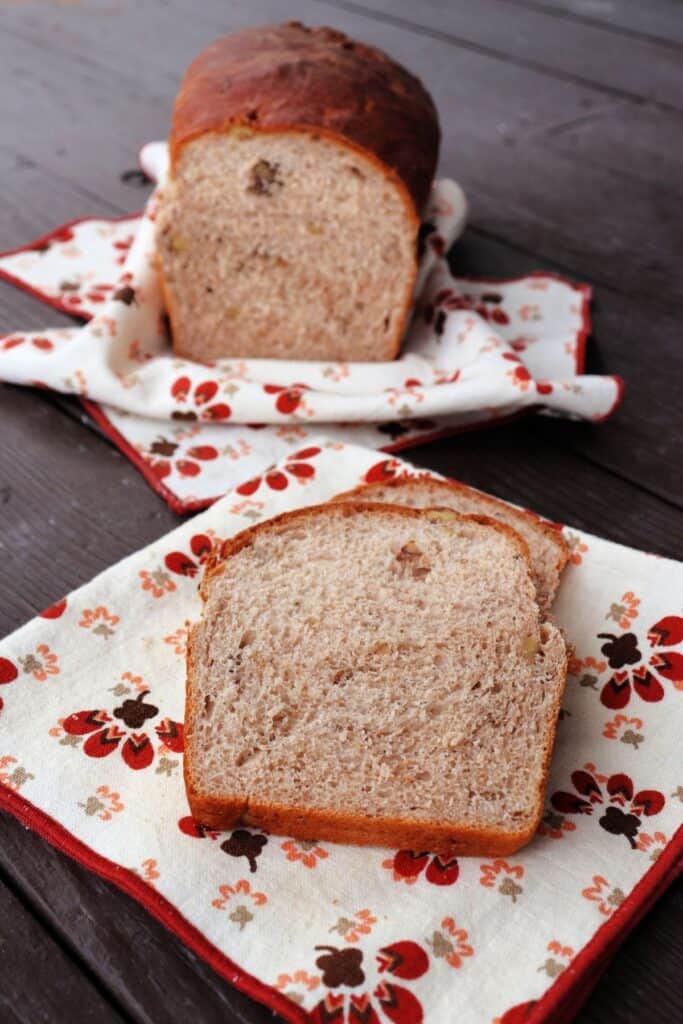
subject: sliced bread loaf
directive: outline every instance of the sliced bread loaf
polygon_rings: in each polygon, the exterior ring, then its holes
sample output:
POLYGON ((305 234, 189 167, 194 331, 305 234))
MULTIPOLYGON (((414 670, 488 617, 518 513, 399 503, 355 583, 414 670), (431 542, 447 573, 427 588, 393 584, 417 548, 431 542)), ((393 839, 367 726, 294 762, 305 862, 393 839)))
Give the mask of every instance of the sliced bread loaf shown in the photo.
POLYGON ((201 53, 188 69, 175 104, 170 142, 170 179, 162 191, 157 219, 157 244, 160 274, 176 352, 199 361, 233 356, 334 360, 381 360, 394 358, 402 339, 416 275, 418 229, 437 163, 439 130, 435 106, 420 81, 386 55, 335 30, 292 23, 247 29, 220 39, 201 53))
POLYGON ((552 604, 560 582, 560 576, 568 561, 569 551, 567 544, 559 531, 533 514, 516 508, 503 501, 456 481, 408 477, 400 477, 386 482, 364 485, 336 497, 335 501, 357 501, 384 502, 413 507, 445 507, 464 514, 483 514, 512 527, 527 543, 531 559, 532 575, 537 591, 537 598, 542 609, 548 610, 552 604))
POLYGON ((484 855, 512 853, 532 837, 541 814, 543 791, 566 672, 566 649, 560 632, 540 616, 524 544, 509 527, 482 517, 463 517, 449 511, 339 502, 288 513, 258 525, 229 540, 207 570, 201 586, 204 605, 201 621, 192 628, 188 652, 185 777, 191 812, 200 823, 222 829, 240 823, 302 838, 484 855))

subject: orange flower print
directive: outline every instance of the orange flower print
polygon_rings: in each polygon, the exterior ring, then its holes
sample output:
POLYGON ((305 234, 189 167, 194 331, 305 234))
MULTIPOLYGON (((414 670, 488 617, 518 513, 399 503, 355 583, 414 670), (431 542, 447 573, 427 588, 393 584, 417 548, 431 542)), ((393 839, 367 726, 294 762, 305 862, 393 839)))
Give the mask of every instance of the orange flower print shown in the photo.
POLYGON ((164 637, 164 643, 169 644, 173 649, 173 653, 179 656, 185 657, 187 646, 187 641, 189 634, 189 627, 190 623, 187 619, 183 626, 178 628, 175 632, 168 636, 164 637))
POLYGON ((239 514, 251 520, 256 520, 262 517, 263 502, 246 499, 231 506, 228 511, 232 514, 239 514))
MULTIPOLYGON (((245 879, 240 879, 233 885, 222 885, 218 887, 219 896, 211 902, 215 909, 221 910, 226 909, 228 904, 236 897, 242 897, 249 900, 254 908, 264 905, 267 901, 267 897, 264 893, 252 890, 250 883, 245 879)), ((234 906, 228 915, 229 919, 238 925, 241 932, 247 924, 253 920, 254 915, 245 902, 241 902, 234 906)))
POLYGON ((121 801, 119 793, 111 790, 105 784, 97 788, 94 794, 88 797, 85 802, 79 802, 77 806, 81 807, 86 815, 91 817, 96 815, 99 820, 106 821, 111 820, 114 814, 122 812, 126 806, 121 801))
POLYGON ((93 634, 108 637, 114 634, 116 625, 120 622, 119 616, 111 614, 105 606, 101 605, 94 609, 85 609, 82 613, 78 625, 83 628, 92 630, 93 634))
POLYGON ((524 890, 515 879, 521 879, 525 873, 522 865, 511 865, 503 859, 496 859, 492 864, 480 864, 481 875, 480 882, 481 886, 492 888, 496 887, 500 894, 511 897, 513 904, 524 890), (499 884, 495 881, 502 875, 499 884))
POLYGON ((426 944, 432 948, 433 955, 437 958, 444 958, 449 965, 457 969, 462 966, 464 958, 473 956, 474 952, 473 948, 468 942, 468 933, 463 929, 457 927, 453 917, 445 917, 440 924, 443 931, 435 930, 431 939, 426 939, 426 944))
POLYGON ((583 560, 582 556, 588 551, 588 546, 581 539, 579 535, 569 530, 564 530, 564 536, 570 550, 570 559, 571 564, 577 565, 581 564, 583 560))
POLYGON ((336 932, 342 936, 346 942, 353 943, 358 942, 361 936, 369 934, 377 920, 367 908, 356 912, 353 918, 340 917, 334 925, 328 930, 331 932, 336 932))
POLYGON ((598 675, 607 669, 607 662, 598 660, 591 656, 584 659, 574 657, 570 659, 568 670, 570 675, 577 677, 579 686, 592 689, 598 691, 598 675), (585 669, 592 669, 586 673, 585 669))
POLYGON ((148 858, 141 862, 140 868, 132 868, 131 870, 135 873, 141 876, 143 880, 151 884, 160 877, 160 872, 158 869, 158 865, 156 860, 152 858, 148 858))
POLYGON ((58 656, 52 652, 47 644, 41 644, 37 646, 35 654, 29 654, 18 659, 23 669, 24 673, 32 675, 35 680, 42 682, 50 676, 59 674, 58 656))
POLYGON ((318 845, 317 841, 311 840, 301 840, 291 839, 281 843, 281 849, 286 853, 288 861, 301 861, 306 868, 312 869, 317 866, 318 861, 328 857, 328 852, 323 848, 318 845))
POLYGON ((592 885, 582 890, 582 896, 587 900, 598 903, 598 909, 600 913, 608 918, 614 911, 624 900, 625 896, 622 890, 616 887, 610 888, 610 884, 604 876, 595 875, 592 879, 592 885))
POLYGON ((630 718, 621 714, 616 714, 614 718, 604 724, 602 735, 606 738, 611 740, 615 740, 619 739, 622 743, 632 745, 635 750, 639 749, 639 745, 644 741, 644 736, 638 730, 642 729, 643 725, 643 721, 636 717, 630 718))
POLYGON ((649 853, 649 859, 653 861, 657 860, 667 844, 667 837, 663 832, 658 831, 651 835, 644 833, 640 834, 637 841, 637 846, 639 850, 649 853))
POLYGON ((305 998, 305 994, 301 991, 297 991, 297 986, 307 992, 314 991, 321 983, 320 975, 309 975, 305 970, 296 970, 292 974, 284 973, 278 975, 274 987, 285 995, 293 1002, 299 1005, 303 1005, 305 998))
POLYGON ((140 571, 138 574, 143 583, 141 585, 143 590, 151 592, 153 598, 157 599, 176 590, 176 584, 168 573, 164 572, 161 568, 158 568, 152 572, 146 571, 140 571))
POLYGON ((555 956, 548 957, 538 969, 539 971, 543 971, 552 979, 556 978, 565 968, 574 956, 574 950, 568 946, 564 946, 556 940, 552 940, 548 943, 547 950, 555 956))
POLYGON ((620 602, 613 602, 605 617, 614 621, 623 629, 627 629, 631 624, 632 620, 638 616, 638 607, 641 603, 639 598, 637 598, 633 592, 627 591, 621 597, 620 602))
POLYGON ((562 838, 564 832, 570 832, 576 830, 576 824, 568 819, 563 815, 551 808, 547 808, 544 813, 536 834, 546 836, 552 839, 558 839, 562 838))
POLYGON ((536 321, 542 319, 539 305, 535 304, 524 304, 518 310, 518 314, 521 320, 526 321, 532 320, 536 321))
POLYGON ((14 791, 19 791, 26 782, 36 777, 19 764, 16 758, 10 755, 0 756, 0 783, 14 791))

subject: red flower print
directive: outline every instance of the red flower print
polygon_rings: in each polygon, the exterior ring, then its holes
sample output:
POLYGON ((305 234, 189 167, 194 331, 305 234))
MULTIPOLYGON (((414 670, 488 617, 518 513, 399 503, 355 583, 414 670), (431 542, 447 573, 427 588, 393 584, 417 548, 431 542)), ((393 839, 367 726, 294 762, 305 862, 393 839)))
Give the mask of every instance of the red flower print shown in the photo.
POLYGON ((171 419, 182 420, 203 420, 222 421, 228 419, 231 414, 230 406, 222 402, 212 402, 219 390, 218 382, 211 380, 207 380, 193 386, 191 379, 187 376, 180 376, 171 387, 171 396, 180 404, 191 400, 197 408, 201 410, 198 414, 194 409, 186 411, 174 411, 171 419))
POLYGON ((40 616, 47 619, 55 619, 61 617, 67 606, 67 599, 63 598, 41 612, 40 616))
POLYGON ((396 459, 384 459, 371 467, 366 473, 363 479, 365 483, 374 483, 386 481, 392 479, 398 475, 400 464, 396 459))
POLYGON ((263 482, 272 490, 279 491, 286 489, 289 485, 288 474, 303 483, 315 476, 315 467, 310 464, 309 460, 321 453, 320 447, 308 447, 288 456, 281 470, 274 468, 269 469, 261 476, 255 477, 238 486, 235 490, 237 494, 248 497, 257 492, 263 482))
POLYGON ((190 541, 191 555, 176 551, 165 555, 164 563, 167 569, 175 574, 192 578, 196 576, 201 566, 206 562, 214 547, 220 541, 215 541, 210 534, 195 534, 190 541))
POLYGON ((0 348, 5 351, 12 349, 27 342, 40 351, 47 352, 51 352, 54 347, 54 343, 46 337, 42 336, 37 336, 29 339, 24 336, 18 335, 12 335, 5 338, 0 341, 0 348))
POLYGON ((18 670, 15 664, 10 660, 4 657, 0 657, 0 685, 13 682, 18 676, 18 670))
POLYGON ((437 293, 434 301, 437 306, 441 304, 447 311, 466 310, 472 310, 488 322, 493 322, 500 325, 505 325, 510 322, 508 314, 501 307, 502 295, 496 292, 490 292, 477 296, 466 293, 457 293, 453 288, 446 288, 437 293))
POLYGON ((300 383, 296 383, 289 386, 270 384, 263 385, 264 393, 277 395, 275 406, 277 411, 284 415, 291 415, 295 413, 302 400, 304 391, 309 389, 308 385, 300 383))
POLYGON ((641 826, 643 816, 650 817, 659 813, 665 805, 664 795, 659 790, 641 790, 634 793, 634 786, 630 777, 623 773, 616 773, 608 777, 598 776, 593 765, 588 764, 585 768, 572 772, 571 779, 575 792, 563 791, 555 792, 551 798, 551 807, 563 814, 592 815, 595 804, 606 805, 598 823, 603 829, 613 835, 624 835, 633 850, 637 848, 635 838, 641 826))
POLYGON ((113 242, 113 248, 117 250, 118 254, 116 258, 116 263, 121 266, 125 261, 129 250, 134 240, 134 235, 130 234, 123 239, 113 242))
POLYGON ((646 662, 642 652, 644 645, 633 632, 619 634, 601 633, 597 637, 606 641, 600 648, 614 672, 601 691, 600 700, 607 707, 613 710, 621 710, 629 704, 633 692, 645 702, 660 702, 666 694, 661 681, 671 681, 676 689, 683 690, 683 653, 668 649, 683 642, 683 618, 671 615, 664 617, 651 626, 647 634, 647 639, 651 647, 658 648, 646 662))
POLYGON ((518 356, 511 352, 505 352, 502 357, 507 361, 517 364, 505 375, 511 378, 513 384, 522 391, 526 391, 528 388, 532 379, 528 370, 521 362, 518 356))
MULTIPOLYGON (((80 737, 88 736, 83 745, 83 752, 89 757, 98 758, 107 757, 117 749, 124 739, 120 754, 130 769, 139 770, 147 767, 154 761, 155 751, 152 739, 144 729, 147 722, 159 715, 158 707, 144 700, 150 692, 143 689, 135 698, 127 698, 109 714, 106 710, 84 710, 73 713, 60 723, 68 735, 80 737), (112 716, 122 723, 122 727, 113 722, 112 716)), ((183 752, 183 725, 167 718, 155 724, 154 730, 163 747, 178 753, 183 752)))
POLYGON ((188 815, 178 820, 177 824, 180 831, 193 838, 209 838, 215 840, 220 835, 219 831, 206 827, 196 822, 193 817, 188 815))
POLYGON ((459 865, 456 858, 444 859, 437 855, 433 856, 428 852, 418 853, 408 850, 398 850, 393 858, 382 861, 382 866, 392 870, 394 880, 404 882, 409 885, 415 883, 424 871, 426 881, 434 885, 445 886, 454 884, 459 876, 459 865))
MULTIPOLYGON (((421 1003, 409 989, 394 982, 394 977, 404 981, 417 980, 429 970, 429 958, 423 948, 413 941, 403 940, 382 948, 376 955, 378 973, 392 976, 379 982, 371 995, 368 991, 354 992, 329 992, 312 1010, 310 1016, 313 1024, 381 1024, 385 1019, 395 1024, 421 1024, 424 1018, 421 1003)), ((322 983, 329 989, 360 989, 366 982, 363 950, 354 947, 338 948, 327 945, 314 947, 322 953, 315 962, 322 973, 322 983)))
POLYGON ((194 445, 189 447, 181 457, 177 455, 178 450, 182 446, 177 442, 161 436, 149 447, 149 453, 144 455, 146 460, 157 477, 163 479, 170 475, 174 468, 181 477, 194 477, 200 474, 202 470, 202 463, 214 460, 219 457, 219 450, 212 445, 194 445))

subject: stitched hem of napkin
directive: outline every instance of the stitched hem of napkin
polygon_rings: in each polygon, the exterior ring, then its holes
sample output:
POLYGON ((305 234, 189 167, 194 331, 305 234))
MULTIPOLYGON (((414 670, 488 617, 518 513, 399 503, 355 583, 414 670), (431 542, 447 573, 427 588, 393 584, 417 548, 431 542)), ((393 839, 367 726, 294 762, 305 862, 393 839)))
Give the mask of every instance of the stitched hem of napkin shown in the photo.
MULTIPOLYGON (((294 1024, 310 1024, 311 1016, 275 989, 246 972, 218 949, 169 902, 134 872, 93 851, 54 819, 4 784, 0 783, 0 806, 57 848, 130 895, 236 988, 269 1007, 294 1024)), ((627 898, 598 930, 540 999, 512 1007, 502 1015, 501 1024, 569 1024, 591 991, 617 949, 659 897, 683 870, 683 825, 677 831, 654 864, 635 886, 627 898)))
MULTIPOLYGON (((154 472, 151 466, 117 429, 99 404, 84 398, 80 398, 82 406, 107 436, 122 452, 141 474, 152 489, 164 499, 172 511, 182 515, 206 509, 226 495, 224 493, 211 497, 202 499, 184 500, 166 486, 154 472)), ((460 434, 490 429, 517 421, 543 408, 539 405, 525 408, 515 413, 486 422, 478 422, 463 426, 438 430, 393 443, 378 449, 379 453, 393 454, 460 434)), ((610 412, 614 411, 615 405, 610 412)))
POLYGON ((272 1009, 293 1024, 309 1024, 311 1019, 308 1013, 275 989, 251 975, 219 950, 168 901, 138 875, 92 850, 54 819, 0 782, 0 809, 8 812, 55 847, 98 875, 111 882, 132 897, 204 960, 231 985, 272 1009))
MULTIPOLYGON (((26 244, 0 252, 0 259, 35 250, 40 246, 50 241, 64 231, 78 225, 92 221, 105 221, 109 223, 117 223, 142 216, 145 211, 141 210, 113 217, 101 217, 87 216, 73 219, 55 228, 26 244)), ((4 280, 42 302, 75 319, 86 322, 92 318, 90 314, 75 312, 73 307, 69 307, 59 298, 51 296, 16 277, 4 268, 0 267, 0 280, 4 280)))

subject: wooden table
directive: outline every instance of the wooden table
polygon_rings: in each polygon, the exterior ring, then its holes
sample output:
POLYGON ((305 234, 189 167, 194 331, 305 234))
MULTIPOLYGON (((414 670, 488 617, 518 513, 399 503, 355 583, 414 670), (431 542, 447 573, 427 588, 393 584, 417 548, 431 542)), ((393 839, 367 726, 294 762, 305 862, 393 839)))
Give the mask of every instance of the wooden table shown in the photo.
MULTIPOLYGON (((104 0, 64 5, 3 4, 0 38, 1 192, 0 248, 14 247, 75 216, 121 214, 141 207, 146 194, 125 176, 141 143, 165 135, 174 94, 185 65, 206 43, 234 26, 292 18, 335 25, 387 50, 421 74, 438 102, 444 130, 441 170, 462 182, 471 202, 471 225, 453 257, 458 271, 512 277, 542 267, 595 284, 594 339, 589 349, 589 370, 620 373, 629 382, 625 403, 614 419, 600 428, 540 417, 416 449, 415 461, 619 542, 683 559, 680 305, 683 300, 681 205, 683 197, 683 8, 674 0, 551 0, 481 0, 477 3, 402 0, 205 2, 104 0)), ((226 1022, 272 1021, 273 1014, 236 992, 129 898, 62 855, 5 815, 0 818, 0 1019, 6 1021, 226 1022)), ((174 527, 178 520, 73 402, 43 392, 0 386, 0 635, 116 560, 174 527)), ((681 1019, 683 885, 668 891, 628 939, 577 1019, 583 1022, 658 1024, 681 1019)), ((4 284, 0 288, 0 332, 56 324, 60 316, 4 284)))

